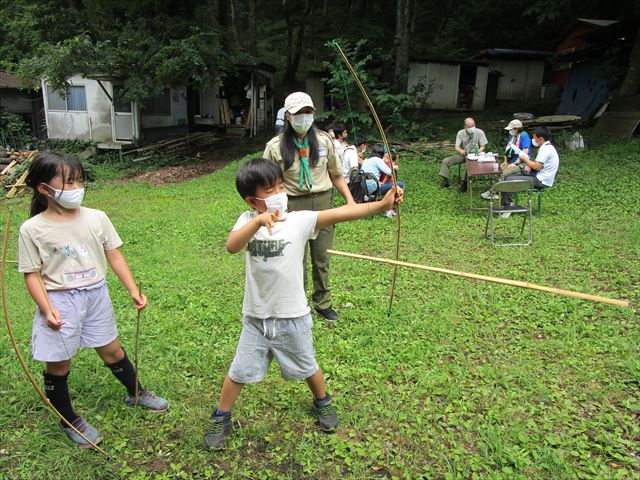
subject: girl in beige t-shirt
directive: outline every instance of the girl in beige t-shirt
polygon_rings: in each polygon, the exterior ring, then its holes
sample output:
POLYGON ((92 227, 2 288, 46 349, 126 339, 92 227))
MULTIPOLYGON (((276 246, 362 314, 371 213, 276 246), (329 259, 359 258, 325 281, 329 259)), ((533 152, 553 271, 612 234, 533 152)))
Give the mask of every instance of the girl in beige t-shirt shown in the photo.
POLYGON ((66 434, 80 447, 89 447, 102 441, 101 433, 73 411, 67 383, 72 358, 80 348, 94 348, 105 364, 126 388, 125 404, 142 406, 155 411, 165 411, 169 405, 167 401, 154 395, 139 384, 134 367, 119 343, 114 313, 106 284, 107 263, 130 293, 136 308, 141 311, 147 304, 147 298, 138 292, 135 281, 124 257, 118 248, 122 242, 107 215, 102 211, 81 207, 84 191, 85 171, 77 159, 61 153, 43 151, 30 165, 26 183, 33 191, 31 218, 21 226, 19 240, 19 271, 24 273, 26 286, 37 305, 32 334, 33 359, 47 363, 44 374, 45 392, 51 403, 68 422, 61 422, 66 434))

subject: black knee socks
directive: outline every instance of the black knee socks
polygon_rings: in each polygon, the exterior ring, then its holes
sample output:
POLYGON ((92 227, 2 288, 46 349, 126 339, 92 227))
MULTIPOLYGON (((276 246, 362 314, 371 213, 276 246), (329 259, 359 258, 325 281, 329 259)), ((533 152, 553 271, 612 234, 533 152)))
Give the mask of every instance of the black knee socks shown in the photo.
MULTIPOLYGON (((44 384, 46 396, 50 400, 52 405, 57 409, 64 418, 71 423, 78 418, 72 407, 69 393, 67 380, 69 373, 63 376, 52 375, 45 372, 44 375, 44 384)), ((62 422, 61 423, 64 428, 68 426, 62 422)))
MULTIPOLYGON (((107 365, 117 379, 124 385, 131 396, 135 396, 135 370, 125 351, 124 357, 116 363, 107 365)), ((139 393, 143 390, 139 381, 138 384, 138 391, 139 393)))

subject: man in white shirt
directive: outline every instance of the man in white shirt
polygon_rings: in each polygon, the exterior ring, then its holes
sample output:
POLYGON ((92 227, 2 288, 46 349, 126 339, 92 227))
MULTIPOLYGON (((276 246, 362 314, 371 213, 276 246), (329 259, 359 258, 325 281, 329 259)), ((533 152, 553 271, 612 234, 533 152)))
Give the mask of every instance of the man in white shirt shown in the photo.
POLYGON ((279 109, 276 115, 275 126, 275 130, 276 134, 278 134, 284 129, 285 111, 286 111, 284 105, 283 107, 279 109))
MULTIPOLYGON (((535 189, 541 190, 553 186, 559 166, 559 157, 555 147, 550 143, 551 137, 549 130, 545 127, 537 127, 533 133, 532 145, 540 148, 535 159, 531 159, 527 153, 520 150, 515 151, 519 157, 515 164, 525 163, 525 174, 511 175, 505 178, 505 180, 528 180, 535 189)), ((511 200, 512 194, 504 192, 502 200, 503 207, 511 204, 511 200)), ((502 215, 508 216, 508 212, 502 215)))
POLYGON ((348 184, 350 180, 351 172, 359 169, 360 165, 367 147, 367 139, 362 137, 358 137, 355 145, 347 145, 344 149, 342 153, 343 176, 348 184))

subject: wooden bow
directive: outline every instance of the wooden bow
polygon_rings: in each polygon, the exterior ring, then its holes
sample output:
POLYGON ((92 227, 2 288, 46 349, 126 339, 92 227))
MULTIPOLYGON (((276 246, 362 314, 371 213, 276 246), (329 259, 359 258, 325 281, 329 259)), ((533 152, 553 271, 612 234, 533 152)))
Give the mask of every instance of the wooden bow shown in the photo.
MULTIPOLYGON (((376 110, 373 104, 355 70, 344 52, 338 44, 336 40, 332 40, 331 44, 340 55, 354 79, 366 102, 373 117, 382 140, 384 146, 390 157, 392 155, 390 146, 376 110)), ((398 261, 399 257, 400 240, 401 220, 399 205, 396 205, 396 239, 394 260, 398 261)), ((394 264, 393 270, 392 281, 387 314, 390 315, 393 303, 396 283, 398 265, 394 264)), ((391 167, 393 185, 397 190, 397 173, 393 166, 391 167)))

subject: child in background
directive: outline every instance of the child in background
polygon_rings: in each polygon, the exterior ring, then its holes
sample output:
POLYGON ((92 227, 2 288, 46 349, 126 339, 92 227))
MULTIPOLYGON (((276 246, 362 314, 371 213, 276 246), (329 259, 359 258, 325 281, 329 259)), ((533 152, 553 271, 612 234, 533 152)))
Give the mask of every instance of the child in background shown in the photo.
POLYGON ((236 186, 240 195, 251 209, 240 216, 226 241, 229 253, 238 253, 246 247, 246 275, 243 308, 243 326, 235 356, 223 384, 218 406, 211 418, 211 426, 204 439, 207 449, 220 449, 224 447, 225 437, 231 429, 231 411, 244 385, 262 381, 273 358, 278 361, 283 378, 290 380, 306 380, 314 398, 312 405, 322 431, 334 431, 338 426, 338 419, 331 396, 327 393, 322 371, 316 361, 311 330, 312 319, 303 284, 303 257, 307 242, 315 237, 320 229, 342 222, 366 217, 372 213, 391 209, 395 201, 402 201, 402 190, 391 189, 383 200, 367 204, 347 205, 323 211, 301 211, 287 212, 287 198, 281 169, 276 163, 259 157, 244 164, 237 170, 236 186))
MULTIPOLYGON (((26 286, 37 305, 32 331, 32 350, 34 359, 45 362, 44 383, 47 397, 64 418, 93 443, 98 444, 102 439, 101 433, 73 411, 67 383, 72 358, 80 348, 95 348, 98 354, 113 374, 126 388, 125 405, 139 405, 156 412, 166 411, 170 405, 167 401, 154 395, 138 383, 138 396, 136 404, 136 377, 134 367, 119 343, 114 314, 106 283, 107 262, 130 293, 136 308, 140 310, 147 306, 147 298, 140 294, 125 258, 118 249, 123 243, 106 214, 102 211, 81 207, 84 194, 85 171, 77 159, 61 153, 43 152, 30 165, 26 183, 33 191, 31 206, 31 218, 21 225, 19 239, 19 271, 24 273, 26 286)), ((88 443, 72 429, 62 424, 64 432, 80 447, 91 447, 88 443)))
MULTIPOLYGON (((364 161, 362 165, 361 170, 374 176, 378 181, 376 185, 374 180, 367 180, 367 187, 370 194, 376 191, 379 185, 381 195, 385 195, 393 186, 392 174, 389 157, 382 145, 374 145, 371 156, 364 161), (386 181, 381 182, 381 178, 386 181)), ((388 217, 393 217, 397 214, 394 209, 390 209, 384 214, 388 217)), ((405 188, 403 182, 398 181, 398 186, 403 189, 405 188)), ((398 168, 395 164, 393 168, 398 168)))

